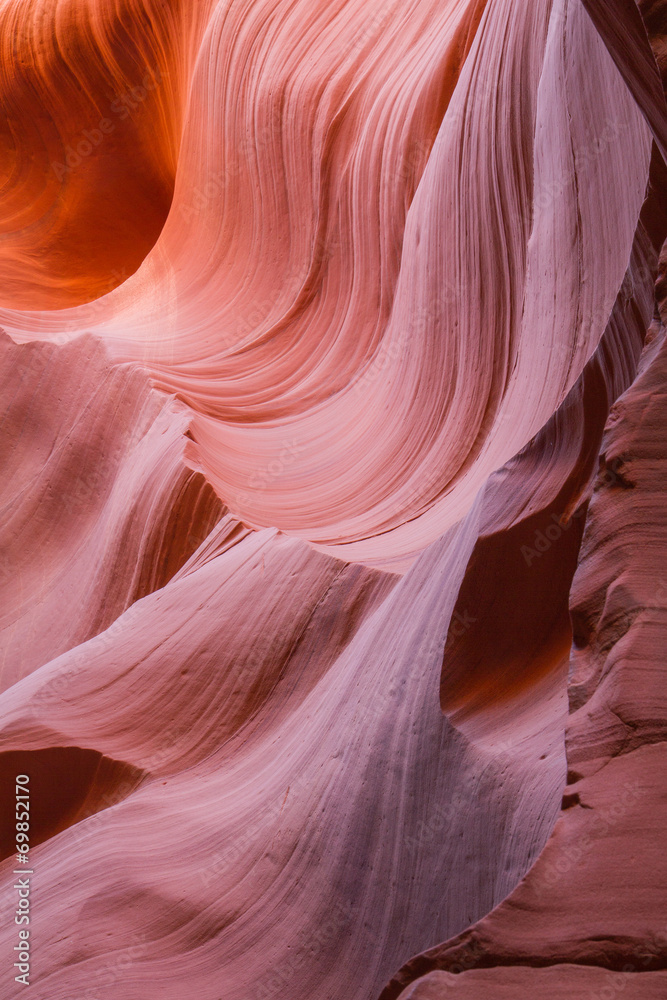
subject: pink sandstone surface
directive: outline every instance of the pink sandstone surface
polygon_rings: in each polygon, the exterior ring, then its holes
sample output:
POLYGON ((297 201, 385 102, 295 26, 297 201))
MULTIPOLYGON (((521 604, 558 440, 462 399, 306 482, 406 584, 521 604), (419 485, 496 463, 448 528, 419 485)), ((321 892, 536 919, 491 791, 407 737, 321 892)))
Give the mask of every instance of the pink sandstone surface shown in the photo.
MULTIPOLYGON (((667 785, 665 671, 667 644, 667 251, 667 4, 662 0, 333 0, 232 0, 1 0, 0 395, 0 788, 12 811, 16 773, 31 776, 31 995, 37 1000, 394 1000, 667 997, 667 785)), ((0 838, 1 913, 14 914, 16 852, 13 819, 0 838)), ((0 925, 2 997, 23 995, 13 973, 14 917, 0 925)))

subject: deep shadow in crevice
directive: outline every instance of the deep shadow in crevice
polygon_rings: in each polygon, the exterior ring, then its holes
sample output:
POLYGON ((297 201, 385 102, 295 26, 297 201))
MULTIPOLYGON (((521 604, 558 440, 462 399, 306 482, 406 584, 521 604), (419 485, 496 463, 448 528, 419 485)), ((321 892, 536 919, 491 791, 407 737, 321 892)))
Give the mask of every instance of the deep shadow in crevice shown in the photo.
POLYGON ((497 711, 504 700, 511 699, 540 681, 550 670, 558 667, 567 656, 572 639, 567 599, 576 567, 587 507, 582 504, 573 517, 565 518, 558 499, 551 507, 528 518, 506 531, 478 541, 467 569, 450 626, 444 655, 441 688, 441 704, 444 712, 457 723, 485 709, 497 711))
POLYGON ((108 758, 97 751, 70 746, 26 751, 11 751, 0 754, 0 797, 3 813, 7 818, 0 831, 0 861, 16 853, 15 805, 17 792, 22 792, 15 784, 16 776, 28 775, 29 807, 29 846, 34 847, 81 820, 122 801, 145 780, 147 774, 129 764, 108 758))

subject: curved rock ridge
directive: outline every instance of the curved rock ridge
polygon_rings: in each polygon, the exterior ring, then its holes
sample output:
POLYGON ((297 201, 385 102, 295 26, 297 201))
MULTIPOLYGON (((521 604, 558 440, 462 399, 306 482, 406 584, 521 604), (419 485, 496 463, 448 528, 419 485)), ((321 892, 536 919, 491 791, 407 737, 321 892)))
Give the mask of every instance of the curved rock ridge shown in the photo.
POLYGON ((592 997, 627 995, 637 1000, 662 1000, 667 990, 667 973, 659 972, 640 975, 629 973, 616 973, 592 967, 563 964, 552 968, 532 969, 519 967, 469 971, 462 976, 439 972, 432 973, 420 980, 404 994, 405 1000, 439 1000, 443 997, 456 997, 462 1000, 515 1000, 520 996, 532 997, 539 996, 541 1000, 560 1000, 564 997, 582 994, 592 997))
MULTIPOLYGON (((0 36, 3 40, 3 65, 12 70, 0 80, 0 147, 2 151, 0 191, 0 301, 16 309, 60 309, 98 298, 126 280, 139 266, 158 237, 170 208, 189 83, 212 0, 190 4, 172 0, 167 4, 154 0, 40 0, 27 4, 19 0, 2 0, 0 7, 0 36)), ((77 330, 85 330, 85 312, 77 330)))
MULTIPOLYGON (((33 808, 30 812, 30 841, 33 846, 39 845, 62 830, 96 813, 114 802, 118 802, 140 786, 146 775, 139 770, 103 756, 95 751, 66 746, 30 751, 11 751, 0 753, 0 786, 4 801, 15 798, 15 777, 29 772, 33 808)), ((0 852, 3 861, 16 853, 15 828, 5 822, 0 837, 0 852)))
POLYGON ((186 467, 183 456, 189 417, 185 407, 151 391, 145 374, 132 366, 111 365, 103 345, 88 334, 64 347, 38 343, 19 346, 0 334, 1 455, 4 475, 0 484, 0 688, 7 688, 31 671, 104 630, 134 602, 162 586, 182 567, 223 514, 223 506, 203 477, 186 467))
MULTIPOLYGON (((486 719, 496 739, 503 716, 513 737, 524 724, 530 729, 541 724, 536 709, 540 690, 563 690, 572 638, 568 601, 598 461, 604 425, 612 404, 634 379, 645 333, 652 319, 656 299, 646 288, 646 275, 657 272, 657 247, 643 226, 650 222, 655 236, 667 234, 663 188, 655 186, 645 204, 629 268, 601 343, 563 404, 527 447, 488 480, 478 540, 458 595, 445 649, 440 693, 442 709, 458 727, 481 738, 486 719)), ((662 163, 655 160, 651 178, 662 178, 662 163)))
POLYGON ((628 263, 649 173, 652 132, 580 0, 424 3, 388 3, 372 15, 351 0, 324 8, 303 0, 278 17, 271 2, 211 7, 187 93, 171 210, 157 242, 136 274, 92 306, 46 313, 2 312, 2 321, 14 339, 65 339, 90 329, 106 339, 115 358, 146 363, 157 384, 179 395, 194 411, 190 462, 203 471, 231 512, 250 527, 275 526, 346 558, 403 571, 425 547, 465 516, 486 477, 512 457, 544 425, 569 391, 602 337, 628 263))
MULTIPOLYGON (((13 808, 15 774, 31 776, 31 995, 37 1000, 332 1000, 394 1000, 664 997, 667 985, 665 729, 667 313, 667 3, 663 0, 385 0, 370 7, 355 0, 199 0, 1 0, 0 259, 0 789, 13 808)), ((16 909, 14 829, 0 835, 0 898, 3 914, 16 909)), ((0 953, 15 953, 16 925, 0 921, 0 953)), ((2 996, 21 997, 25 985, 8 975, 2 996)))
POLYGON ((652 325, 635 382, 612 408, 601 446, 600 462, 570 600, 574 637, 569 666, 569 717, 566 733, 568 776, 560 817, 542 854, 516 890, 488 916, 457 937, 411 960, 382 992, 381 999, 502 996, 511 986, 529 991, 543 987, 552 998, 570 996, 574 983, 616 993, 629 986, 633 996, 662 996, 667 973, 646 977, 646 973, 667 969, 667 924, 662 904, 667 876, 661 842, 667 811, 665 788, 667 717, 664 695, 665 651, 667 647, 665 554, 667 538, 663 499, 667 475, 663 430, 667 407, 667 367, 666 310, 663 303, 660 320, 652 325), (533 967, 520 974, 505 967, 533 967), (597 967, 594 975, 581 969, 585 966, 597 967), (549 977, 537 970, 554 967, 549 977), (437 975, 435 969, 456 975, 437 975))
POLYGON ((23 753, 68 746, 87 748, 150 776, 137 790, 55 835, 31 851, 43 902, 33 919, 41 957, 32 990, 37 997, 63 998, 104 982, 105 969, 116 968, 116 995, 181 996, 195 985, 202 997, 276 996, 287 987, 293 997, 373 994, 414 944, 463 927, 503 898, 536 856, 551 829, 564 775, 561 703, 527 744, 509 741, 493 750, 478 748, 449 725, 438 708, 437 689, 446 623, 477 529, 478 504, 464 530, 431 546, 403 579, 343 563, 273 531, 254 533, 215 554, 216 529, 199 554, 165 587, 135 603, 106 632, 37 670, 1 695, 2 746, 23 753), (63 884, 76 922, 55 939, 46 933, 51 905, 63 884), (82 850, 86 857, 86 879, 79 878, 82 850), (443 835, 455 849, 442 854, 443 835))
MULTIPOLYGON (((534 861, 553 827, 565 778, 562 737, 566 704, 558 664, 533 684, 530 726, 513 704, 513 721, 499 711, 495 728, 479 709, 457 730, 439 713, 437 694, 446 634, 471 628, 465 614, 448 623, 479 538, 520 527, 531 512, 549 510, 556 487, 548 474, 573 464, 569 496, 587 495, 591 466, 579 459, 599 439, 600 414, 634 373, 641 340, 641 318, 650 313, 641 278, 652 262, 650 241, 639 235, 627 281, 600 349, 563 410, 527 450, 489 482, 466 521, 428 549, 403 579, 333 558, 274 530, 253 533, 224 516, 170 580, 135 602, 102 633, 40 668, 5 692, 0 704, 3 747, 17 755, 87 752, 143 778, 106 785, 67 816, 56 814, 48 839, 33 851, 45 899, 58 899, 57 885, 74 883, 83 849, 89 878, 67 897, 78 918, 71 934, 40 946, 40 976, 32 986, 38 996, 58 997, 110 982, 116 995, 182 995, 196 977, 202 996, 254 996, 327 996, 332 991, 371 996, 417 945, 457 932, 503 900, 534 861), (565 435, 567 415, 576 408, 592 425, 565 435), (515 482, 532 483, 532 498, 518 500, 515 482), (119 837, 138 849, 118 856, 119 837), (164 843, 151 835, 156 828, 172 831, 164 843), (587 384, 598 381, 607 387, 592 394, 587 384)), ((159 466, 151 418, 163 416, 168 448, 181 456, 184 409, 148 390, 143 373, 131 366, 109 367, 104 352, 91 337, 64 347, 29 345, 8 347, 19 354, 49 353, 38 373, 41 386, 73 371, 79 386, 84 366, 108 435, 96 446, 101 469, 133 420, 137 426, 127 452, 142 446, 159 466), (109 422, 107 413, 122 390, 131 397, 125 422, 109 422), (113 376, 115 393, 99 390, 113 376)), ((51 917, 48 907, 34 917, 37 934, 51 917)), ((85 415, 92 405, 80 391, 76 402, 85 415)), ((476 602, 469 614, 490 617, 476 602)), ((135 463, 145 476, 151 462, 135 463)))

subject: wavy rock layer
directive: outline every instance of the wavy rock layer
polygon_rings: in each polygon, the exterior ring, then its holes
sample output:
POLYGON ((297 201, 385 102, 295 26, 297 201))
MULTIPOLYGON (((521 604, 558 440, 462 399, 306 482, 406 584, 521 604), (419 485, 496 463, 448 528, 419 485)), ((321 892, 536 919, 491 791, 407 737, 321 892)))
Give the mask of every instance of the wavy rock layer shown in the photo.
MULTIPOLYGON (((553 824, 564 773, 562 738, 564 691, 551 692, 537 725, 489 746, 467 739, 440 714, 437 697, 442 651, 456 589, 475 541, 484 504, 477 504, 464 527, 430 547, 404 579, 340 561, 274 531, 250 533, 226 516, 169 583, 133 603, 107 630, 35 671, 3 693, 1 770, 10 781, 16 767, 57 779, 64 762, 85 751, 109 777, 94 779, 77 763, 77 785, 52 808, 46 841, 31 851, 44 903, 33 919, 40 954, 36 996, 64 997, 111 981, 118 995, 181 996, 196 982, 204 997, 261 995, 326 996, 333 991, 372 995, 415 946, 462 928, 504 898, 540 850, 553 824), (52 939, 47 931, 62 884, 67 884, 72 930, 52 939), (78 878, 82 851, 87 857, 86 879, 78 878), (442 854, 445 836, 457 848, 442 854)), ((128 367, 116 370, 120 383, 137 388, 141 374, 128 367)), ((88 341, 55 351, 55 359, 90 346, 88 341)), ((181 409, 169 408, 170 422, 181 430, 181 409)))
POLYGON ((58 309, 95 299, 117 286, 135 272, 159 236, 171 204, 187 89, 210 3, 187 4, 177 0, 134 3, 130 0, 41 0, 27 5, 17 0, 2 0, 0 7, 0 36, 4 41, 2 65, 12 70, 0 79, 3 112, 0 124, 2 159, 0 269, 3 303, 19 309, 58 309))
POLYGON ((157 242, 137 273, 94 306, 47 314, 2 312, 1 320, 14 339, 64 339, 88 329, 107 339, 115 358, 142 360, 162 387, 177 393, 194 411, 190 459, 207 477, 231 512, 253 527, 274 526, 317 543, 337 555, 404 570, 422 549, 464 517, 488 475, 506 462, 541 429, 570 390, 603 334, 629 259, 649 171, 652 132, 579 0, 519 5, 513 1, 389 4, 373 15, 351 0, 327 8, 302 0, 278 19, 272 1, 212 7, 187 90, 171 210, 157 242))
POLYGON ((462 935, 411 961, 382 993, 384 1000, 399 996, 433 1000, 443 996, 501 996, 510 989, 544 989, 549 997, 570 997, 573 982, 608 991, 630 987, 634 996, 660 997, 667 981, 667 974, 645 975, 667 967, 667 924, 662 906, 667 874, 660 834, 667 819, 667 749, 667 707, 664 700, 667 530, 663 499, 667 476, 662 427, 667 413, 667 346, 664 326, 653 326, 637 380, 612 409, 602 446, 600 464, 571 598, 574 639, 568 682, 570 713, 566 734, 568 777, 562 813, 542 854, 523 882, 499 907, 462 935), (548 978, 545 972, 498 969, 481 974, 476 967, 555 966, 548 978), (457 976, 430 974, 436 969, 456 972, 457 976), (577 966, 598 966, 594 976, 577 966))
POLYGON ((186 467, 182 458, 189 419, 184 407, 150 392, 144 375, 111 365, 100 342, 87 336, 62 349, 42 343, 16 347, 5 336, 2 343, 2 461, 5 474, 0 494, 2 517, 0 528, 2 614, 0 618, 0 684, 4 689, 39 666, 101 632, 138 599, 163 586, 188 559, 222 515, 222 505, 202 476, 186 467))
POLYGON ((408 956, 417 941, 461 925, 502 898, 540 847, 553 821, 553 794, 564 778, 558 725, 540 731, 527 753, 511 745, 492 755, 468 744, 439 713, 436 692, 450 589, 444 584, 466 564, 468 538, 437 544, 371 613, 393 581, 372 571, 349 568, 295 540, 259 534, 191 566, 158 593, 144 598, 103 634, 7 691, 3 705, 4 745, 30 751, 43 747, 91 746, 152 775, 121 803, 111 795, 107 812, 74 825, 32 852, 44 899, 55 899, 62 880, 77 887, 67 896, 78 923, 71 937, 46 941, 47 906, 35 917, 36 935, 42 940, 37 995, 61 998, 79 991, 137 941, 141 956, 117 986, 151 996, 180 996, 193 985, 206 997, 274 994, 288 982, 292 996, 324 996, 340 989, 366 994, 377 989, 401 952, 408 956), (249 658, 243 624, 249 593, 268 617, 249 658), (350 636, 350 616, 334 589, 340 587, 351 603, 356 581, 358 630, 350 636), (443 859, 439 835, 445 827, 461 849, 443 859), (514 832, 522 817, 528 823, 522 851, 517 851, 514 832), (80 849, 90 858, 85 881, 76 877, 80 849), (463 808, 468 799, 484 801, 484 809, 463 808), (394 807, 400 798, 411 804, 405 815, 394 807), (411 608, 412 628, 404 629, 406 609, 411 608), (489 858, 488 870, 480 870, 477 858, 489 858), (156 840, 155 829, 172 832, 156 840), (184 955, 180 966, 167 956, 184 955), (119 845, 135 843, 131 854, 119 845))
POLYGON ((442 996, 460 998, 460 1000, 514 1000, 518 996, 534 997, 539 996, 541 1000, 560 1000, 564 997, 582 995, 594 997, 625 995, 641 1000, 662 1000, 667 989, 667 972, 648 973, 640 976, 629 973, 615 973, 591 967, 562 964, 548 969, 515 968, 471 971, 460 977, 438 971, 425 977, 403 995, 406 1000, 441 1000, 442 996))
MULTIPOLYGON (((665 318, 653 320, 657 254, 667 234, 665 107, 658 66, 665 68, 663 4, 588 0, 393 0, 370 11, 356 0, 165 3, 154 0, 1 0, 2 128, 2 395, 0 785, 9 797, 17 771, 31 775, 34 812, 30 857, 34 873, 32 994, 36 999, 297 1000, 469 997, 568 997, 583 990, 660 997, 667 975, 662 838, 665 822, 664 583, 665 318)), ((0 842, 3 913, 16 906, 11 834, 0 842)), ((16 927, 1 925, 1 952, 12 955, 16 927)))

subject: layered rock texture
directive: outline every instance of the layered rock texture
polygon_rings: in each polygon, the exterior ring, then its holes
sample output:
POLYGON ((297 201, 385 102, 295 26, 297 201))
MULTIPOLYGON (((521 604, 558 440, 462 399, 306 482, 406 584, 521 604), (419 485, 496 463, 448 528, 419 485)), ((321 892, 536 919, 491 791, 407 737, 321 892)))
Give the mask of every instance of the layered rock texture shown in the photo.
POLYGON ((667 997, 667 704, 667 504, 667 199, 667 4, 657 0, 411 0, 400 2, 232 0, 1 0, 0 453, 0 789, 11 821, 0 839, 2 996, 17 997, 14 777, 27 774, 30 785, 30 985, 34 1000, 270 1000, 394 1000, 667 997))

